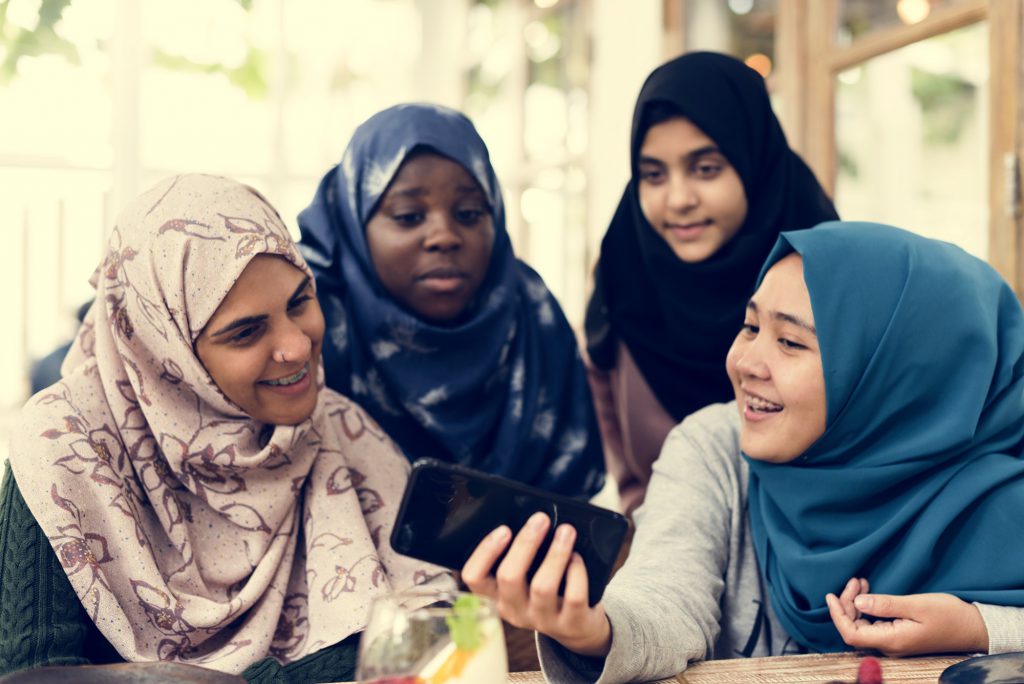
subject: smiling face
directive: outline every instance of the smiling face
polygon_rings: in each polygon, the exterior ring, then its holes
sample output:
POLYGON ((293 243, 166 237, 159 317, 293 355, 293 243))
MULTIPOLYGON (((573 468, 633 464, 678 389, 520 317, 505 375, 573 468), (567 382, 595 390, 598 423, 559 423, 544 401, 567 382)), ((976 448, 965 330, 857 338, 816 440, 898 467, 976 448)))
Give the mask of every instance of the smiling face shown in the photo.
POLYGON ((254 419, 266 424, 295 425, 308 418, 315 408, 318 394, 316 383, 324 328, 324 320, 309 277, 282 257, 258 254, 250 261, 196 340, 195 349, 198 357, 224 395, 254 419))
POLYGON ((823 368, 809 295, 803 276, 802 259, 798 254, 790 254, 771 267, 748 305, 744 323, 727 356, 727 370, 734 389, 741 418, 740 446, 743 452, 753 459, 775 463, 786 463, 800 456, 823 434, 826 426, 826 398, 823 368))
POLYGON ((694 263, 708 259, 738 232, 746 217, 748 205, 742 182, 736 171, 712 140, 686 118, 674 117, 649 127, 640 148, 638 160, 638 186, 639 202, 645 218, 682 261, 694 263))
POLYGON ((383 286, 404 307, 425 320, 437 323, 452 322, 464 312, 485 278, 495 237, 490 207, 480 186, 460 164, 436 154, 423 152, 410 155, 403 163, 366 226, 366 237, 373 265, 383 286))

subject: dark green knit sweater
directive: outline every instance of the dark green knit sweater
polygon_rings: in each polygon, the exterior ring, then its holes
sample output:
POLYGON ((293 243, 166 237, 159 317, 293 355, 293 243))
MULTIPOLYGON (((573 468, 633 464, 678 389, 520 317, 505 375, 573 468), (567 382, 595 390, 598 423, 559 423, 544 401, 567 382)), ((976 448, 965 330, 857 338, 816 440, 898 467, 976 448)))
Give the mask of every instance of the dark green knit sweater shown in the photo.
MULTIPOLYGON (((51 665, 103 664, 124 661, 105 639, 88 617, 48 540, 25 503, 8 463, 6 463, 0 493, 0 675, 27 668, 51 665)), ((359 635, 353 635, 343 641, 285 666, 269 657, 253 663, 242 673, 246 680, 262 684, 297 684, 353 680, 359 635)))

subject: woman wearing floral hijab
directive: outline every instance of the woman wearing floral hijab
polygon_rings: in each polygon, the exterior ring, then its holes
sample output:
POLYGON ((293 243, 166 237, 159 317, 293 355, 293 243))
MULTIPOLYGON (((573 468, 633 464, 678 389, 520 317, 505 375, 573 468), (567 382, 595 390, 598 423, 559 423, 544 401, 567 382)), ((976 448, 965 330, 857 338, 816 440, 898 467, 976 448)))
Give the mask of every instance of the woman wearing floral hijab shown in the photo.
POLYGON ((112 232, 106 257, 94 277, 97 296, 64 366, 64 379, 28 401, 14 434, 0 504, 0 668, 5 671, 50 664, 174 661, 247 676, 254 681, 345 679, 352 675, 356 634, 363 629, 371 597, 426 581, 447 582, 437 569, 397 556, 385 543, 408 467, 393 444, 357 405, 322 386, 319 364, 323 322, 309 271, 274 209, 252 189, 221 177, 180 176, 163 182, 129 205, 112 232))
POLYGON ((410 461, 423 455, 460 463, 561 493, 584 497, 594 495, 604 482, 600 439, 584 370, 574 336, 557 303, 538 275, 514 256, 506 229, 502 196, 486 147, 469 120, 456 111, 432 105, 408 104, 378 112, 357 129, 340 163, 323 178, 312 204, 299 217, 304 253, 315 274, 328 328, 324 352, 327 385, 358 400, 401 447, 410 461))

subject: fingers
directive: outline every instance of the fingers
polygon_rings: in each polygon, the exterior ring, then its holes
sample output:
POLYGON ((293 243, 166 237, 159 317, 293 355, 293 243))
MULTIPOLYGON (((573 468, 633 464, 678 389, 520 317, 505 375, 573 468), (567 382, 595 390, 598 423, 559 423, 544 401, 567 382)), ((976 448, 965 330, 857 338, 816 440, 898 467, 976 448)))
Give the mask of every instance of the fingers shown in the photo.
POLYGON ((826 595, 826 603, 829 610, 830 616, 840 635, 847 644, 850 644, 850 638, 854 637, 857 627, 854 620, 844 608, 840 599, 834 594, 830 593, 826 595))
POLYGON ((526 574, 537 552, 547 533, 550 523, 548 516, 542 513, 534 513, 514 539, 507 554, 498 567, 496 574, 499 613, 508 621, 519 627, 529 627, 528 608, 529 592, 526 581, 526 574))
POLYGON ((917 611, 915 596, 900 596, 880 594, 860 594, 854 600, 855 607, 862 612, 876 617, 889 618, 898 618, 915 619, 917 611))
POLYGON ((480 594, 493 598, 497 597, 497 585, 491 574, 491 570, 495 562, 508 545, 511 538, 511 531, 508 527, 503 525, 492 531, 476 548, 461 570, 461 580, 475 593, 480 594))
POLYGON ((855 604, 855 600, 862 590, 862 582, 857 578, 851 578, 847 583, 839 597, 839 602, 844 612, 849 616, 851 620, 856 620, 860 618, 860 613, 855 604))
POLYGON ((590 609, 589 604, 589 580, 585 564, 579 553, 573 552, 567 573, 566 586, 563 598, 563 610, 565 618, 571 621, 576 621, 578 617, 590 609))
POLYGON ((539 626, 551 624, 557 620, 559 613, 559 605, 558 592, 573 554, 573 548, 577 535, 576 531, 571 525, 563 524, 557 528, 551 545, 545 558, 532 579, 529 589, 530 607, 531 616, 539 626))

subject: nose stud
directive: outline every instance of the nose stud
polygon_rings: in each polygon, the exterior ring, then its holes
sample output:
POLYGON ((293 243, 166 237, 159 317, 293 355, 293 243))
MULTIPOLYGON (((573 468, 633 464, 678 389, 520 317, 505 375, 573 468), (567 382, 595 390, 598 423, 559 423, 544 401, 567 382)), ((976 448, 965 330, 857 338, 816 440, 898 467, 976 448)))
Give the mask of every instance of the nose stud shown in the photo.
POLYGON ((273 352, 272 357, 274 361, 281 363, 287 362, 286 353, 282 350, 278 350, 273 352))

